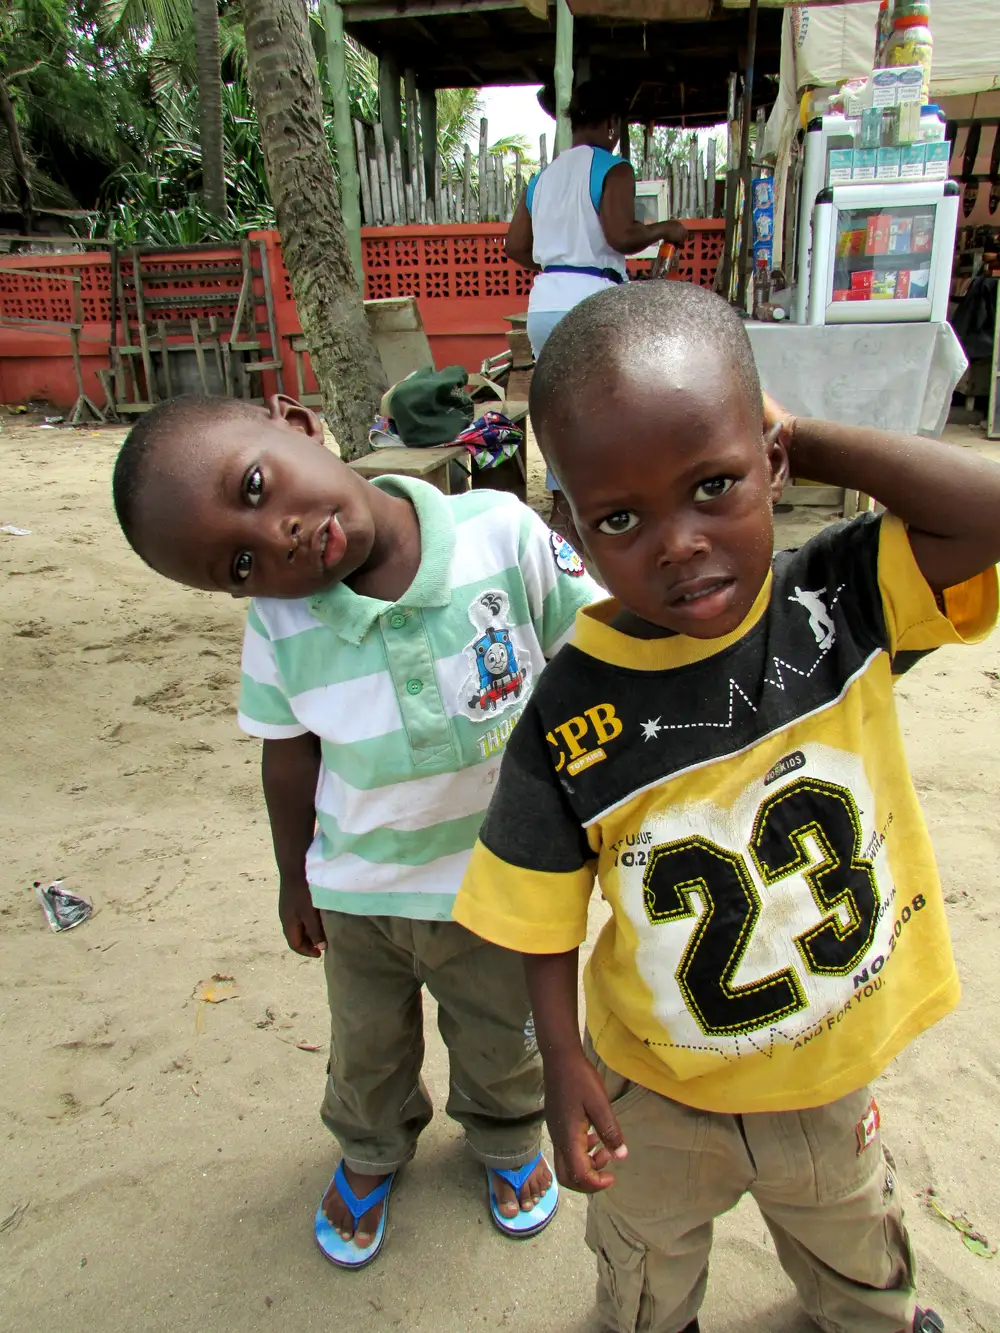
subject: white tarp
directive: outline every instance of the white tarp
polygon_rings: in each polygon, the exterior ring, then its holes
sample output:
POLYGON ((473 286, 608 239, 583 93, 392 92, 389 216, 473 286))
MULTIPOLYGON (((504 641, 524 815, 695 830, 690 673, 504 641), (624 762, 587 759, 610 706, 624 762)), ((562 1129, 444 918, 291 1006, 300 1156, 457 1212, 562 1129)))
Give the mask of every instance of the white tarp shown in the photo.
MULTIPOLYGON (((931 26, 934 39, 931 91, 932 100, 954 95, 982 92, 1000 87, 1000 0, 931 0, 931 26)), ((878 3, 865 3, 826 8, 795 7, 786 11, 784 22, 791 25, 795 56, 795 85, 800 89, 806 85, 832 85, 843 79, 866 76, 872 68, 878 3)))

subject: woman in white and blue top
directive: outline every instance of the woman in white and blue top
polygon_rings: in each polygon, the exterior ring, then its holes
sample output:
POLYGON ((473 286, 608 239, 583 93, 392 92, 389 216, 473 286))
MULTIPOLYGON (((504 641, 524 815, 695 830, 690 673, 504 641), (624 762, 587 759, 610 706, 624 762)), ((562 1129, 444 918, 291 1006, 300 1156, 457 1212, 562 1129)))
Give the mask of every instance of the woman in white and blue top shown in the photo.
MULTIPOLYGON (((610 152, 621 136, 620 96, 609 87, 586 81, 575 90, 569 108, 573 144, 530 181, 511 222, 506 241, 506 255, 517 263, 537 272, 528 303, 527 330, 536 359, 554 326, 580 301, 610 286, 627 280, 625 256, 666 240, 679 246, 687 237, 681 222, 643 223, 635 218, 635 177, 630 163, 610 152)), ((546 483, 553 492, 552 526, 572 535, 570 514, 555 477, 549 472, 546 483)))

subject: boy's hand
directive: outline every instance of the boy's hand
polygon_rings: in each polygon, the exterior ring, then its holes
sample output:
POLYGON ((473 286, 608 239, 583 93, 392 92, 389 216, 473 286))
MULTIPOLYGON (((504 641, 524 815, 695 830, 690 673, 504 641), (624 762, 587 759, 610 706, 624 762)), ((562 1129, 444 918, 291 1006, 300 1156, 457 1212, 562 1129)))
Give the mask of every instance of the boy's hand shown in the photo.
POLYGON ((614 1176, 604 1169, 612 1160, 626 1158, 627 1152, 622 1133, 608 1099, 601 1076, 581 1051, 564 1062, 545 1062, 545 1095, 546 1117, 553 1144, 556 1176, 562 1186, 580 1192, 595 1193, 614 1184, 614 1176))
POLYGON ((313 905, 308 885, 304 880, 296 884, 282 880, 279 891, 278 913, 283 932, 290 949, 303 956, 314 958, 321 957, 326 945, 320 912, 313 905))
POLYGON ((786 425, 793 419, 793 415, 776 402, 768 393, 762 391, 763 415, 763 422, 765 434, 777 427, 786 425))

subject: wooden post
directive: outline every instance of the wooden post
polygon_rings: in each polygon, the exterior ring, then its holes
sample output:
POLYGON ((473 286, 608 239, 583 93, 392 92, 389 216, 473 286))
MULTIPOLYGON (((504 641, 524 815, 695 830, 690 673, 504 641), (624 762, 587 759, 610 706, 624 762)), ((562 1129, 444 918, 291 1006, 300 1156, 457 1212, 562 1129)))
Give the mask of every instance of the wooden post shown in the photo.
POLYGON ((394 55, 387 53, 379 57, 378 68, 379 100, 379 119, 383 127, 387 159, 391 158, 393 149, 398 145, 401 134, 401 124, 400 75, 398 63, 394 55))
POLYGON ((375 221, 373 211, 367 159, 365 149, 365 142, 364 125, 356 119, 353 123, 357 161, 357 168, 360 186, 364 220, 366 225, 374 225, 375 221))
POLYGON ((433 194, 431 183, 433 179, 434 163, 437 141, 437 114, 436 93, 434 89, 430 89, 420 86, 418 90, 422 152, 424 188, 424 197, 430 199, 433 194))
POLYGON ((555 0, 556 18, 556 34, 554 76, 556 98, 557 124, 554 155, 571 145, 572 134, 568 115, 573 83, 573 16, 565 0, 555 0))
POLYGON ((706 150, 706 217, 715 217, 716 169, 716 141, 713 134, 708 140, 706 150))
POLYGON ((540 135, 539 144, 539 171, 543 170, 548 165, 547 144, 547 137, 544 133, 540 135))
POLYGON ((698 216, 699 201, 698 178, 699 157, 697 139, 697 135, 693 132, 689 146, 689 159, 691 190, 691 200, 692 216, 698 216))
POLYGON ((488 220, 488 121, 484 117, 480 122, 480 132, 478 174, 478 220, 483 221, 488 220))
POLYGON ((747 58, 744 79, 740 165, 744 188, 742 237, 738 263, 737 305, 742 310, 746 304, 749 260, 752 255, 752 212, 751 167, 749 160, 749 143, 758 12, 758 0, 750 0, 748 19, 747 58))
POLYGON ((343 10, 338 0, 321 0, 327 46, 327 69, 333 105, 334 135, 340 181, 341 210, 345 232, 359 289, 363 286, 363 274, 360 231, 361 219, 359 177, 351 125, 350 100, 346 64, 346 48, 343 10))
POLYGON ((450 160, 446 160, 444 164, 444 185, 445 193, 446 221, 455 221, 452 188, 452 172, 450 160))

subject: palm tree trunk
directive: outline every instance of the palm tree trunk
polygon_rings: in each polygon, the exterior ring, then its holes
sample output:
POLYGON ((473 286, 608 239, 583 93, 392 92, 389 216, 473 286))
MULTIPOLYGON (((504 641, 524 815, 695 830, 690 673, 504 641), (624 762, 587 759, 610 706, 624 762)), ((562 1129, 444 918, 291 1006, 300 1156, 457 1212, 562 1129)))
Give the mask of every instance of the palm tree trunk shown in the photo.
POLYGON ((202 201, 207 212, 217 217, 226 216, 226 195, 221 77, 221 54, 217 0, 193 0, 193 13, 198 87, 202 173, 202 201))
POLYGON ((22 218, 22 223, 25 235, 31 235, 33 230, 33 198, 30 181, 29 167, 25 158, 15 111, 4 79, 0 75, 0 119, 6 131, 10 146, 12 160, 17 180, 19 206, 22 218))
POLYGON ((329 425, 346 459, 368 452, 367 435, 385 386, 385 378, 352 268, 324 129, 317 63, 309 35, 305 0, 243 0, 249 79, 256 107, 269 184, 285 260, 329 425))

